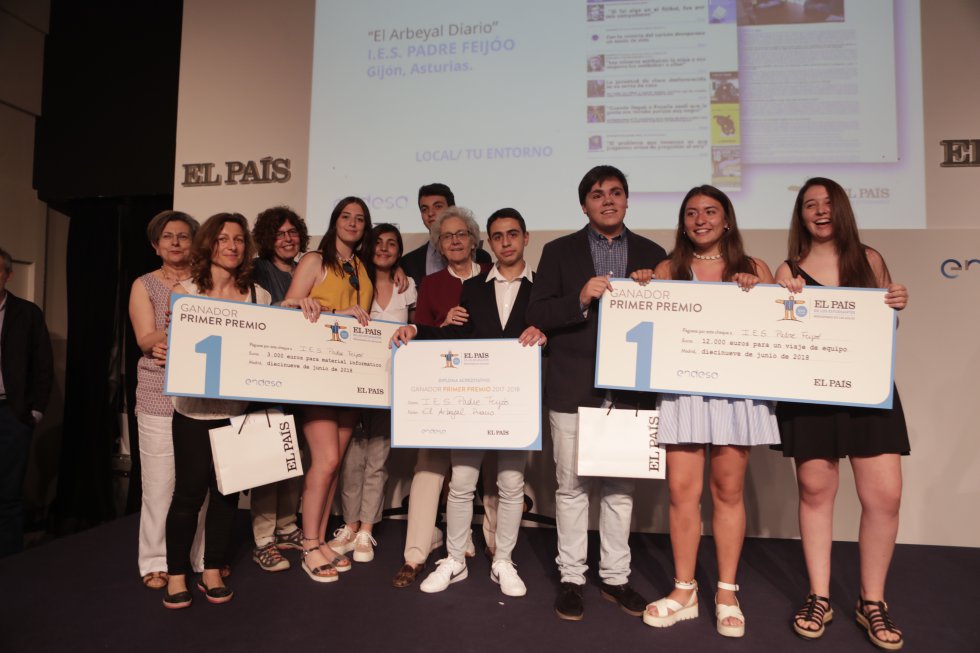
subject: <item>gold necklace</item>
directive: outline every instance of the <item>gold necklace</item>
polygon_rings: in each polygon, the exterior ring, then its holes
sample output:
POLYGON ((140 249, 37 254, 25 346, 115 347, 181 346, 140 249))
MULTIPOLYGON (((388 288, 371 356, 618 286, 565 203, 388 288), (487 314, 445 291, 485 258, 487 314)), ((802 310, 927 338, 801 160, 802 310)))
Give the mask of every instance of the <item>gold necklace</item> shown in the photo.
POLYGON ((189 273, 186 278, 175 278, 170 275, 167 270, 165 266, 161 266, 160 270, 166 282, 170 283, 171 287, 188 280, 192 277, 189 273))

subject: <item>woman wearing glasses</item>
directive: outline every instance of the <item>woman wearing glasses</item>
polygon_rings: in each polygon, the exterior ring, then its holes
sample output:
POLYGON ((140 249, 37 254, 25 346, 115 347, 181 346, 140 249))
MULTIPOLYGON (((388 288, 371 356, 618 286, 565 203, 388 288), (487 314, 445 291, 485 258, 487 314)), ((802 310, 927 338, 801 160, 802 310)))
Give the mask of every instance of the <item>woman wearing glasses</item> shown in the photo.
MULTIPOLYGON (((373 285, 364 261, 372 261, 372 245, 368 236, 371 231, 370 211, 364 201, 356 197, 347 197, 340 201, 331 214, 328 230, 319 246, 319 251, 308 254, 300 260, 281 306, 301 309, 310 321, 315 322, 322 312, 355 317, 362 325, 367 325, 373 298, 373 285)), ((340 572, 350 570, 350 559, 332 549, 324 541, 339 469, 357 419, 357 411, 353 409, 327 406, 305 406, 303 410, 303 428, 311 455, 311 463, 305 475, 302 503, 302 524, 303 568, 315 582, 337 581, 340 572)))
MULTIPOLYGON (((297 512, 302 484, 302 477, 295 477, 251 489, 250 505, 255 546, 252 553, 253 560, 265 571, 274 572, 289 569, 290 563, 279 551, 285 549, 302 550, 301 531, 297 525, 297 512)), ((288 291, 297 264, 296 257, 307 250, 310 239, 305 221, 288 206, 274 206, 258 214, 252 231, 258 254, 253 263, 253 279, 270 292, 274 306, 280 304, 288 291)), ((295 412, 287 408, 288 414, 295 412)))
MULTIPOLYGON (((165 211, 155 216, 146 227, 149 241, 161 260, 161 267, 138 278, 132 285, 129 307, 130 320, 143 355, 137 363, 136 407, 142 490, 138 552, 138 562, 144 585, 156 590, 166 587, 168 581, 165 532, 166 516, 172 499, 174 486, 174 458, 172 428, 173 405, 169 397, 163 396, 164 376, 163 361, 154 357, 154 349, 160 350, 167 344, 166 328, 172 291, 183 292, 180 282, 190 279, 191 243, 199 225, 195 219, 183 212, 165 211)), ((203 569, 203 514, 194 541, 192 558, 196 572, 203 569)))
MULTIPOLYGON (((463 325, 469 320, 467 310, 459 305, 463 282, 489 269, 489 264, 478 264, 475 259, 480 235, 479 226, 468 209, 453 206, 441 213, 430 226, 430 240, 447 261, 447 268, 425 277, 420 288, 415 315, 415 323, 430 326, 463 325)), ((420 449, 410 491, 408 523, 403 565, 391 582, 395 588, 403 588, 412 584, 423 569, 429 552, 442 544, 442 534, 435 526, 439 500, 445 476, 450 467, 449 450, 420 449)), ((467 556, 472 557, 475 552, 471 541, 467 548, 467 556)))

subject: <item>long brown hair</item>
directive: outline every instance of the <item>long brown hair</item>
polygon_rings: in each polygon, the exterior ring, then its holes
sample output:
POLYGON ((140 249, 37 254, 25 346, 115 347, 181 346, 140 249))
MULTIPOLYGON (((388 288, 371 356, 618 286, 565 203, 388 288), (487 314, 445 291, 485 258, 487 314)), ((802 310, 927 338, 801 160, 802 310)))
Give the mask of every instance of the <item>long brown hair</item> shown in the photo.
MULTIPOLYGON (((861 243, 854 213, 846 191, 836 182, 827 178, 815 177, 807 180, 798 192, 794 206, 788 241, 788 260, 792 274, 797 277, 800 273, 799 262, 809 254, 812 246, 812 235, 806 226, 803 214, 804 194, 814 186, 823 186, 827 192, 830 200, 834 243, 837 250, 839 285, 845 287, 879 287, 879 282, 868 260, 866 250, 871 249, 861 243)), ((884 278, 888 279, 888 270, 884 268, 884 278)))
POLYGON ((191 277, 201 293, 205 293, 213 288, 213 280, 211 274, 211 260, 220 234, 224 225, 229 222, 238 224, 242 228, 245 245, 242 264, 235 271, 235 281, 237 289, 243 293, 249 291, 252 283, 251 277, 255 247, 246 218, 238 213, 220 213, 212 216, 201 226, 194 238, 191 254, 191 277))
POLYGON ((372 226, 370 211, 364 200, 354 196, 349 196, 340 200, 332 211, 327 232, 320 241, 318 248, 322 256, 322 263, 324 270, 331 268, 337 273, 342 275, 343 271, 337 256, 336 240, 337 236, 337 222, 344 209, 351 203, 357 204, 362 210, 364 214, 364 229, 361 239, 353 248, 353 252, 370 273, 373 269, 373 252, 374 242, 371 238, 372 226))
POLYGON ((693 280, 691 266, 695 248, 685 232, 685 215, 687 203, 696 196, 705 196, 715 200, 721 205, 727 224, 727 228, 718 244, 725 264, 722 277, 722 281, 730 281, 735 274, 743 272, 753 274, 757 273, 752 258, 745 254, 742 240, 737 225, 734 207, 729 197, 721 190, 710 185, 701 185, 690 190, 684 198, 680 207, 674 247, 669 256, 671 278, 675 280, 693 280))

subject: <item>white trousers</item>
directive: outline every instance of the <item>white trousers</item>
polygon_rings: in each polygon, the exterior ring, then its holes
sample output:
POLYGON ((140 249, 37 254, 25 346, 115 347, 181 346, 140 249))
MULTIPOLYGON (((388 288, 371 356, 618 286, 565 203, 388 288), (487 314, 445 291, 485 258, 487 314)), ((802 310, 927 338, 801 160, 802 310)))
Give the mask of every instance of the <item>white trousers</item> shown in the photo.
MULTIPOLYGON (((466 546, 470 536, 473 513, 473 503, 481 465, 485 451, 468 449, 451 451, 452 474, 450 482, 446 513, 447 531, 447 550, 450 556, 460 561, 464 560, 466 546)), ((496 483, 498 491, 494 560, 510 560, 517 538, 523 513, 524 501, 524 471, 527 455, 525 451, 491 451, 489 455, 497 457, 496 483)))
MULTIPOLYGON (((145 576, 151 572, 167 572, 166 549, 166 520, 173 494, 175 479, 171 417, 137 414, 142 490, 142 500, 138 544, 138 563, 140 575, 145 576)), ((204 523, 208 502, 205 501, 199 515, 197 528, 191 552, 192 569, 197 572, 203 571, 204 533, 204 523)))
POLYGON ((557 562, 562 582, 585 584, 589 515, 589 494, 594 483, 598 483, 600 491, 600 556, 599 575, 603 582, 615 585, 626 584, 630 571, 630 551, 628 541, 631 523, 634 483, 633 479, 578 477, 576 459, 578 431, 578 414, 549 411, 558 486, 556 493, 556 516, 558 543, 557 562))

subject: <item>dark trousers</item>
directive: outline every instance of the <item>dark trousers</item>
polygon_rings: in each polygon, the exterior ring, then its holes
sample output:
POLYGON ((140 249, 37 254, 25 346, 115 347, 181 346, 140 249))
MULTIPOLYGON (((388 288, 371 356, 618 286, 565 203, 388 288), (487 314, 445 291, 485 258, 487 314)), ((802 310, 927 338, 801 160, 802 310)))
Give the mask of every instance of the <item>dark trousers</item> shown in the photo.
POLYGON ((18 419, 8 405, 5 403, 0 406, 0 558, 21 551, 23 547, 23 486, 32 438, 32 428, 18 419))
POLYGON ((175 471, 175 484, 173 497, 167 517, 166 528, 167 561, 169 574, 189 574, 191 570, 190 554, 199 512, 209 491, 210 495, 205 524, 204 568, 209 569, 222 568, 226 563, 233 519, 238 505, 238 492, 223 496, 217 488, 208 430, 229 425, 229 420, 198 420, 187 417, 175 411, 172 425, 175 471))

